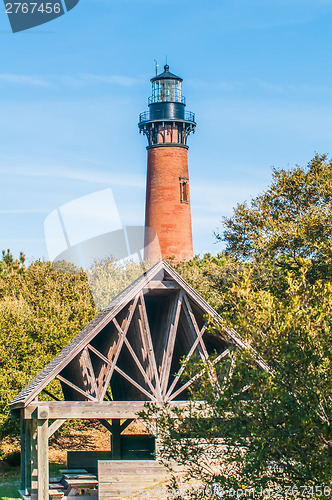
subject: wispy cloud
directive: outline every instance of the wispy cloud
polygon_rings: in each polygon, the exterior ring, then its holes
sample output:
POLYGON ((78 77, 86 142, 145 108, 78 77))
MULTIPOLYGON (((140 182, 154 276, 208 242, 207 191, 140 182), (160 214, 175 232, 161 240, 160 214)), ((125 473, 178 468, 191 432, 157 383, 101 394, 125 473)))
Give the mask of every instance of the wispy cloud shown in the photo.
POLYGON ((145 83, 144 78, 135 78, 123 75, 91 74, 63 75, 49 75, 45 76, 24 74, 6 73, 0 73, 0 84, 14 84, 26 86, 39 87, 53 89, 65 86, 70 86, 74 87, 100 83, 125 87, 133 87, 133 86, 145 83))
POLYGON ((41 87, 50 88, 55 88, 56 86, 52 81, 43 77, 39 76, 22 74, 6 73, 2 73, 0 76, 0 82, 5 83, 22 85, 27 86, 41 87))
MULTIPOLYGON (((22 176, 26 176, 27 178, 36 177, 39 179, 44 178, 48 178, 71 179, 85 182, 93 184, 93 185, 98 184, 138 189, 145 189, 145 176, 142 174, 137 174, 129 171, 127 167, 122 165, 119 172, 119 168, 111 170, 109 165, 110 164, 106 164, 110 170, 106 171, 101 167, 98 169, 95 165, 93 171, 88 170, 81 168, 75 168, 69 165, 67 166, 49 162, 47 170, 41 166, 39 167, 35 167, 27 163, 23 169, 21 166, 15 165, 11 165, 11 174, 22 176), (123 175, 124 170, 128 172, 128 175, 123 175)), ((41 210, 42 214, 45 211, 41 210)))
POLYGON ((253 84, 268 92, 281 94, 290 93, 299 94, 303 94, 312 93, 321 95, 322 93, 326 94, 332 92, 332 85, 324 84, 283 84, 276 82, 271 82, 260 79, 253 79, 253 84))
POLYGON ((235 81, 216 80, 212 81, 197 79, 190 79, 186 81, 186 85, 190 86, 196 90, 200 90, 205 89, 205 90, 224 91, 232 91, 242 89, 247 87, 247 82, 235 81))
POLYGON ((127 87, 131 87, 140 83, 145 84, 146 82, 143 77, 142 79, 119 75, 105 75, 89 74, 85 74, 78 77, 84 82, 96 82, 112 84, 127 87))

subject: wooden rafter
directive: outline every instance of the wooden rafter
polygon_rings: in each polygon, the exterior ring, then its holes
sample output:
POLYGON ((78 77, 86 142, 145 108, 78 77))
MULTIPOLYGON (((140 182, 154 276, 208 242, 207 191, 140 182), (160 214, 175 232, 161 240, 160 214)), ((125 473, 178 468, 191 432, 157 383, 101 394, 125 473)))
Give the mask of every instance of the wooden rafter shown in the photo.
POLYGON ((195 351, 199 342, 205 331, 208 323, 206 322, 202 329, 201 330, 195 341, 187 355, 180 369, 174 379, 166 395, 166 400, 167 400, 174 389, 180 378, 186 366, 186 364, 195 351))
POLYGON ((97 401, 97 399, 80 388, 76 385, 71 382, 60 375, 57 375, 56 378, 61 382, 62 382, 70 387, 84 396, 88 399, 92 401, 97 401))
POLYGON ((124 339, 127 333, 133 317, 138 302, 139 296, 137 295, 134 300, 130 308, 128 313, 127 318, 125 318, 121 327, 123 334, 120 338, 120 340, 112 361, 104 384, 104 388, 100 392, 100 399, 103 400, 113 373, 124 342, 124 339))
MULTIPOLYGON (((115 364, 114 369, 114 370, 121 374, 124 378, 125 378, 133 385, 146 395, 148 395, 149 399, 156 401, 156 398, 135 381, 118 367, 115 364)), ((93 346, 89 345, 89 349, 102 359, 103 361, 111 367, 113 366, 113 363, 108 360, 105 356, 96 349, 93 346)))
POLYGON ((95 348, 90 344, 88 344, 87 348, 90 350, 103 361, 109 366, 112 366, 112 362, 101 353, 95 348))
POLYGON ((111 433, 112 433, 112 425, 107 421, 109 420, 103 419, 98 419, 101 424, 111 433))
POLYGON ((201 358, 206 361, 209 357, 206 347, 203 340, 202 336, 200 336, 200 330, 193 312, 189 301, 186 295, 184 295, 184 297, 185 307, 183 308, 188 321, 192 326, 198 338, 199 337, 200 338, 199 342, 202 350, 202 352, 200 351, 201 358))
POLYGON ((48 438, 49 438, 65 423, 67 419, 56 419, 50 426, 49 424, 48 431, 48 438))
POLYGON ((135 420, 133 419, 126 419, 120 426, 120 432, 122 432, 135 420))
POLYGON ((144 394, 149 397, 149 399, 155 402, 157 402, 157 399, 151 394, 147 391, 139 384, 122 370, 117 366, 115 366, 115 370, 127 380, 144 394))
MULTIPOLYGON (((199 329, 196 318, 193 312, 188 298, 186 297, 185 296, 185 301, 188 312, 193 326, 196 333, 198 337, 200 336, 199 329)), ((211 365, 208 374, 209 372, 209 377, 212 385, 217 387, 219 391, 220 390, 221 390, 217 376, 217 375, 212 365, 211 365)), ((209 356, 203 339, 201 335, 200 340, 200 344, 202 348, 203 352, 203 354, 202 359, 209 362, 209 356)))
POLYGON ((180 288, 178 284, 176 282, 172 281, 159 281, 155 280, 157 281, 151 281, 146 285, 144 289, 148 291, 153 290, 161 290, 174 289, 178 289, 180 288))
POLYGON ((140 330, 143 350, 145 350, 148 361, 148 374, 151 378, 151 383, 154 378, 155 382, 156 392, 158 401, 162 401, 161 389, 160 384, 160 380, 157 368, 155 356, 151 334, 148 319, 143 293, 142 290, 139 295, 140 303, 138 307, 139 313, 140 318, 138 322, 140 330))
POLYGON ((83 361, 85 366, 84 367, 87 372, 90 376, 89 375, 89 380, 91 384, 91 388, 95 395, 98 400, 99 398, 99 392, 98 390, 97 383, 91 359, 88 347, 85 347, 84 351, 83 352, 83 357, 82 361, 83 361))
POLYGON ((54 400, 56 401, 60 401, 60 399, 44 388, 43 390, 42 388, 42 392, 43 392, 54 400))
MULTIPOLYGON (((195 381, 203 375, 206 371, 206 369, 203 369, 191 379, 186 383, 182 386, 169 397, 168 401, 171 401, 187 388, 195 381)), ((229 354, 234 348, 233 346, 232 346, 219 355, 214 361, 213 359, 212 365, 214 365, 218 363, 221 359, 229 354)))
POLYGON ((161 378, 161 391, 163 396, 165 397, 167 390, 174 350, 175 342, 183 298, 183 294, 182 290, 177 293, 169 312, 168 323, 166 326, 166 331, 162 348, 163 354, 161 365, 160 380, 161 378))
MULTIPOLYGON (((147 374, 137 356, 133 348, 128 340, 127 336, 124 336, 124 342, 130 353, 134 361, 141 373, 145 381, 150 388, 150 389, 155 397, 156 395, 156 390, 155 388, 152 384, 147 374)), ((118 331, 122 336, 123 332, 116 319, 113 321, 118 331)))

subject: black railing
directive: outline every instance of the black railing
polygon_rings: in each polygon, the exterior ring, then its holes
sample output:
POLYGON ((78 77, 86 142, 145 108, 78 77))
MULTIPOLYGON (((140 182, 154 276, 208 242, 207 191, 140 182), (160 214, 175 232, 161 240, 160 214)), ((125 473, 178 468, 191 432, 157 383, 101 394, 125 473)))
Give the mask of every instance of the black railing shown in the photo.
POLYGON ((186 121, 195 122, 195 113, 194 113, 190 111, 185 111, 185 119, 186 121))
MULTIPOLYGON (((150 121, 150 111, 147 111, 140 113, 139 118, 139 123, 150 121)), ((195 113, 194 113, 190 111, 185 111, 185 121, 194 122, 195 122, 195 113)), ((166 118, 162 120, 165 121, 178 121, 177 119, 173 120, 171 119, 169 120, 166 118)))
POLYGON ((139 119, 139 123, 149 121, 150 117, 150 111, 146 111, 141 113, 140 112, 139 119))

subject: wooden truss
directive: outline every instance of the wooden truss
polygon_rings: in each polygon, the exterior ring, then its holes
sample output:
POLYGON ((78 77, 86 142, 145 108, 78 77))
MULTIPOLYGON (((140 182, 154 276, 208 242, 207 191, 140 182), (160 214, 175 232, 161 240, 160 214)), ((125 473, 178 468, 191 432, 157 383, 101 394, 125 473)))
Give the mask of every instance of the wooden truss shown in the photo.
POLYGON ((193 383, 194 379, 182 384, 180 379, 186 364, 180 365, 180 359, 185 358, 187 362, 194 355, 205 362, 214 349, 223 357, 229 354, 229 350, 224 341, 206 336, 206 323, 202 316, 195 314, 187 294, 181 289, 161 281, 158 288, 146 293, 142 291, 122 309, 118 315, 93 339, 86 346, 56 377, 61 383, 65 399, 72 401, 78 400, 99 402, 109 398, 115 401, 149 401, 157 403, 169 402, 175 399, 186 399, 186 389, 193 383), (160 294, 160 288, 164 293, 160 294))

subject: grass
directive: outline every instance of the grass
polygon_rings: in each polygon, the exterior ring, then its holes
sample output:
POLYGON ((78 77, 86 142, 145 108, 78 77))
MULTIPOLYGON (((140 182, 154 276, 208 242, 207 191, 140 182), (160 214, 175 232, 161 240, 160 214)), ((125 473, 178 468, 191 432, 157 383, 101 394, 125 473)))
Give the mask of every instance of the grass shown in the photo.
POLYGON ((18 467, 11 467, 5 462, 0 460, 0 500, 6 500, 20 498, 18 491, 19 486, 20 468, 18 467))
POLYGON ((0 500, 9 500, 14 499, 21 498, 18 492, 19 484, 18 480, 13 482, 7 483, 0 483, 0 500))
MULTIPOLYGON (((0 500, 10 500, 20 498, 18 491, 20 484, 20 467, 10 467, 4 462, 0 460, 0 500)), ((50 464, 50 477, 59 475, 59 469, 64 468, 66 464, 50 464)))

